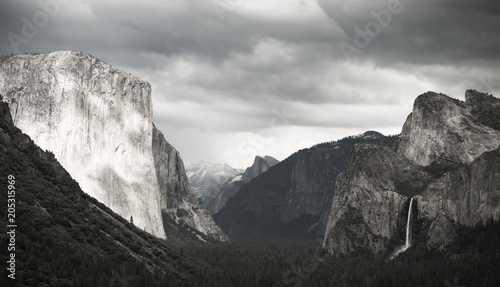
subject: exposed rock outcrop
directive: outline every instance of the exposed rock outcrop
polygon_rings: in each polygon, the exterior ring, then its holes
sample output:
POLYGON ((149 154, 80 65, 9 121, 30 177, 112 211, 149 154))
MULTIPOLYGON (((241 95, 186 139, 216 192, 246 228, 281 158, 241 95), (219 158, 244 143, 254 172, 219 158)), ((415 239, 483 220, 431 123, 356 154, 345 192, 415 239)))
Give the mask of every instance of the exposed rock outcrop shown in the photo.
MULTIPOLYGON (((49 282, 50 286, 73 285, 93 286, 97 275, 100 279, 98 284, 109 285, 119 284, 124 286, 137 284, 137 276, 123 276, 133 263, 135 272, 145 279, 159 273, 165 275, 170 280, 176 278, 187 280, 193 278, 201 263, 182 256, 165 242, 141 230, 81 190, 79 185, 61 165, 50 151, 43 151, 25 134, 13 124, 8 104, 0 101, 0 174, 11 183, 14 189, 9 189, 9 203, 14 204, 18 211, 12 219, 20 226, 14 230, 18 244, 15 250, 16 258, 29 258, 29 262, 37 262, 33 264, 25 264, 16 277, 16 285, 43 284, 49 282), (24 246, 35 246, 45 252, 36 252, 24 246), (72 262, 68 262, 61 266, 61 261, 68 257, 72 257, 72 262), (68 281, 68 270, 80 276, 72 275, 68 281), (88 262, 80 265, 76 262, 88 262)), ((7 193, 0 200, 2 206, 7 206, 7 193)), ((8 234, 4 233, 0 237, 2 242, 8 242, 8 234)), ((0 212, 1 218, 7 218, 7 208, 0 212)))
POLYGON ((159 237, 165 237, 161 219, 159 195, 157 191, 151 146, 152 138, 152 105, 150 96, 151 88, 149 84, 133 76, 112 68, 107 64, 84 53, 66 51, 44 54, 19 54, 4 58, 0 63, 0 91, 9 103, 14 123, 26 133, 43 149, 52 151, 60 162, 80 184, 83 190, 105 204, 125 218, 133 217, 136 225, 159 237))
POLYGON ((433 222, 429 234, 429 246, 441 245, 445 245, 446 241, 444 237, 453 238, 453 227, 451 222, 471 227, 479 223, 486 223, 487 220, 492 219, 496 221, 500 220, 500 148, 493 151, 484 153, 470 164, 458 168, 446 173, 440 178, 429 185, 425 192, 415 197, 419 203, 419 217, 433 222), (442 236, 446 234, 449 236, 442 236))
POLYGON ((428 165, 438 159, 445 159, 457 162, 469 163, 483 153, 495 149, 500 146, 500 130, 495 130, 494 120, 500 121, 500 116, 493 111, 500 109, 500 99, 468 89, 464 102, 451 98, 443 94, 428 92, 418 97, 414 104, 413 111, 408 117, 405 123, 399 140, 396 146, 398 153, 421 165, 428 165), (488 120, 492 120, 491 124, 487 124, 488 120))
POLYGON ((159 237, 165 238, 161 210, 165 200, 166 192, 160 193, 159 188, 165 182, 180 188, 170 193, 178 192, 180 197, 190 193, 183 183, 173 184, 171 179, 158 179, 157 175, 167 170, 171 177, 184 171, 180 169, 169 169, 177 166, 180 159, 167 156, 171 161, 163 166, 163 170, 157 173, 154 157, 162 157, 153 153, 153 137, 158 131, 153 128, 152 117, 151 86, 146 82, 117 69, 85 53, 70 51, 61 51, 44 54, 20 54, 0 58, 0 91, 9 103, 14 123, 30 136, 43 149, 52 151, 64 167, 80 184, 83 190, 108 206, 126 219, 133 217, 135 225, 159 237))
POLYGON ((389 252, 391 248, 402 244, 407 214, 408 203, 411 197, 415 198, 413 215, 420 226, 410 228, 425 232, 428 247, 443 248, 453 240, 456 224, 472 226, 490 219, 499 220, 500 210, 500 171, 499 160, 500 132, 496 127, 496 122, 490 119, 500 119, 500 107, 499 100, 491 96, 474 91, 466 91, 466 103, 452 99, 442 94, 430 93, 423 94, 416 99, 412 114, 408 117, 399 140, 395 144, 394 151, 386 148, 369 145, 358 145, 348 170, 339 176, 336 183, 336 195, 333 201, 323 245, 332 253, 347 253, 358 250, 365 249, 375 253, 389 252))
POLYGON ((338 176, 336 184, 336 194, 333 201, 328 221, 324 242, 324 246, 329 248, 336 253, 346 253, 365 248, 379 254, 385 251, 391 239, 397 236, 398 231, 405 222, 405 216, 401 216, 408 208, 409 197, 419 190, 423 191, 425 182, 429 182, 430 176, 422 168, 394 152, 391 148, 369 144, 359 144, 356 149, 351 162, 347 171, 338 176), (413 182, 404 179, 416 177, 414 187, 408 188, 408 184, 413 182))
POLYGON ((256 156, 252 165, 252 166, 248 167, 243 174, 242 179, 243 183, 249 183, 252 179, 265 172, 271 167, 278 163, 279 163, 279 161, 273 157, 269 156, 265 156, 264 158, 259 156, 256 156))
POLYGON ((178 224, 186 226, 212 239, 223 241, 227 240, 227 237, 215 223, 207 210, 201 208, 197 198, 192 191, 187 178, 183 162, 177 150, 167 142, 161 132, 153 126, 153 153, 158 181, 158 186, 161 197, 161 208, 164 216, 168 216, 172 220, 178 224))
MULTIPOLYGON (((60 164, 55 158, 52 152, 42 150, 25 134, 13 124, 8 104, 0 101, 0 173, 7 183, 7 178, 14 189, 9 189, 9 203, 18 210, 15 217, 8 217, 20 226, 15 229, 16 241, 15 258, 22 258, 24 262, 35 262, 35 264, 24 264, 16 274, 16 285, 45 284, 53 286, 74 285, 92 286, 96 284, 111 285, 118 284, 124 286, 137 284, 139 276, 145 280, 152 276, 161 275, 157 280, 189 280, 195 275, 201 263, 182 256, 165 242, 141 230, 92 197, 82 191, 79 185, 60 164), (126 276, 130 266, 140 275, 126 276), (35 252, 28 246, 34 246, 44 252, 35 252), (68 269, 74 274, 68 278, 68 269), (98 283, 94 280, 96 276, 100 278, 98 283)), ((7 207, 7 185, 4 194, 0 199, 0 204, 7 207)), ((0 238, 1 242, 8 242, 8 233, 3 232, 0 238)), ((7 208, 0 212, 1 217, 7 219, 7 208)), ((2 281, 2 286, 8 286, 7 281, 2 281)), ((175 285, 174 281, 168 281, 175 285)))

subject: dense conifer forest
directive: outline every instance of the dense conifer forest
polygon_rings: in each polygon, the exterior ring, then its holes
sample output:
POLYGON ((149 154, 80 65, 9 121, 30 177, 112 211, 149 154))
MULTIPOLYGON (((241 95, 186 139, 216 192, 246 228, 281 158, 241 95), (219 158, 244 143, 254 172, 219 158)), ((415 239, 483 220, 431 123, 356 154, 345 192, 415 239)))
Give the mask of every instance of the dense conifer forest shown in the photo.
POLYGON ((330 257, 318 243, 313 241, 238 242, 220 244, 192 244, 179 247, 182 253, 204 262, 213 267, 212 273, 204 276, 195 278, 183 286, 332 286, 478 286, 500 286, 499 264, 500 260, 500 223, 489 221, 485 226, 479 225, 474 228, 461 227, 453 244, 445 250, 428 249, 425 243, 416 242, 406 252, 391 260, 384 256, 377 256, 361 252, 350 255, 330 257))

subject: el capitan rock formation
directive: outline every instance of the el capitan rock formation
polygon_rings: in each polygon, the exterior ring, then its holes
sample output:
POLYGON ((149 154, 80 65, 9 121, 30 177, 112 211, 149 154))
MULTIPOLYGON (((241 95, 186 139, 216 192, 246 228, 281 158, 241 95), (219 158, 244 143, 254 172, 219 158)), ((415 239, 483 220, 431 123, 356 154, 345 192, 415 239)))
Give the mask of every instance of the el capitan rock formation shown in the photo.
POLYGON ((183 180, 184 169, 180 158, 174 148, 170 146, 153 126, 152 117, 151 86, 147 82, 117 69, 85 53, 72 51, 60 51, 44 54, 17 54, 0 58, 0 92, 9 104, 14 124, 23 130, 43 149, 52 151, 63 166, 80 184, 83 190, 108 206, 126 219, 133 217, 135 225, 159 237, 165 238, 161 208, 173 208, 190 209, 198 218, 192 227, 196 228, 204 224, 212 225, 208 232, 216 237, 225 237, 208 215, 198 211, 199 206, 195 203, 191 205, 173 206, 163 202, 170 196, 189 196, 192 192, 183 180), (168 173, 167 179, 157 177, 168 173), (157 162, 165 158, 170 162, 157 162), (152 143, 163 145, 160 149, 152 143), (170 187, 179 187, 172 191, 170 187), (165 142, 159 142, 158 137, 165 142))

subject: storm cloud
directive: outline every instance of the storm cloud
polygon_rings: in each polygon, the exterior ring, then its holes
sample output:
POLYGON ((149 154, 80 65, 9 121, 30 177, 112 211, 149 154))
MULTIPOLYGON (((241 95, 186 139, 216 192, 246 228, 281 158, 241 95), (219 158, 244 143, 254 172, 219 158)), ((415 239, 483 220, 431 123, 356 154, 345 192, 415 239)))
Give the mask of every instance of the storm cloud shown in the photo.
POLYGON ((466 89, 475 89, 497 95, 500 90, 500 5, 497 1, 440 0, 336 0, 258 1, 238 0, 190 1, 174 0, 170 1, 24 0, 4 0, 0 5, 0 54, 19 52, 44 52, 67 49, 84 51, 150 82, 153 88, 154 119, 157 126, 180 152, 188 164, 200 160, 230 163, 239 167, 249 165, 256 154, 268 154, 282 159, 298 149, 370 130, 376 130, 388 134, 398 133, 417 96, 432 89, 462 100, 466 89))

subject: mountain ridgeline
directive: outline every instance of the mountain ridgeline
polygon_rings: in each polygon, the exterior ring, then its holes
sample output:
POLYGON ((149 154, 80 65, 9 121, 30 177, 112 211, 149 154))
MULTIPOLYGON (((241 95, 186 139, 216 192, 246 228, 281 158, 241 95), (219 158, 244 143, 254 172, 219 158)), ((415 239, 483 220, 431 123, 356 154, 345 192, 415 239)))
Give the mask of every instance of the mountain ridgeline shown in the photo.
POLYGON ((356 145, 361 142, 371 142, 383 145, 391 146, 397 137, 395 136, 388 137, 376 132, 368 132, 362 135, 347 138, 334 142, 320 144, 310 148, 298 151, 286 159, 269 168, 268 170, 242 186, 236 194, 227 200, 227 204, 214 215, 214 219, 226 234, 232 238, 246 239, 251 238, 258 239, 322 238, 335 189, 335 181, 338 174, 346 170, 356 145))
POLYGON ((261 157, 256 156, 252 165, 244 170, 244 173, 225 164, 213 164, 202 162, 188 168, 188 177, 191 185, 195 191, 195 194, 198 198, 202 207, 207 209, 212 214, 218 212, 226 203, 228 199, 238 192, 242 185, 250 182, 255 177, 265 172, 272 166, 278 163, 278 160, 270 156, 261 157))
POLYGON ((265 172, 271 167, 279 163, 279 161, 273 157, 269 156, 259 157, 261 156, 256 156, 253 163, 250 167, 246 168, 244 173, 243 174, 241 179, 244 183, 248 183, 254 178, 265 172))
POLYGON ((212 214, 214 213, 210 203, 220 192, 222 186, 234 180, 238 180, 241 177, 243 170, 233 168, 227 164, 218 164, 202 161, 198 163, 190 166, 186 170, 189 182, 193 190, 194 194, 198 199, 202 207, 206 209, 212 214))
POLYGON ((465 95, 465 102, 453 99, 445 95, 429 92, 417 97, 412 113, 408 116, 400 136, 392 148, 369 144, 358 144, 348 169, 337 178, 336 187, 323 244, 331 253, 350 253, 363 250, 378 254, 389 254, 404 243, 407 221, 414 238, 423 242, 430 248, 444 249, 453 241, 460 226, 472 227, 492 219, 497 222, 500 218, 500 128, 500 99, 469 89, 465 95), (412 210, 408 208, 412 197, 414 201, 412 210), (408 217, 408 210, 413 211, 408 217))
POLYGON ((0 57, 0 92, 9 104, 14 124, 30 136, 42 149, 51 151, 64 167, 79 183, 83 190, 106 205, 126 219, 133 218, 135 225, 160 238, 167 238, 165 220, 200 233, 206 239, 223 240, 227 238, 213 221, 209 214, 200 207, 189 186, 182 161, 178 153, 154 126, 152 120, 151 88, 149 83, 115 68, 85 53, 72 51, 60 51, 44 54, 19 54, 0 57))
POLYGON ((224 183, 216 196, 207 203, 207 208, 213 215, 226 205, 228 199, 235 195, 243 185, 249 183, 253 179, 259 175, 267 171, 271 167, 280 162, 273 157, 269 156, 259 157, 261 156, 256 156, 252 165, 245 169, 244 173, 224 183))
POLYGON ((208 211, 200 207, 198 200, 192 191, 179 152, 168 143, 161 132, 153 125, 153 154, 155 163, 161 198, 161 209, 164 229, 170 240, 184 240, 187 238, 204 241, 226 241, 227 237, 213 221, 208 211))

